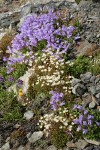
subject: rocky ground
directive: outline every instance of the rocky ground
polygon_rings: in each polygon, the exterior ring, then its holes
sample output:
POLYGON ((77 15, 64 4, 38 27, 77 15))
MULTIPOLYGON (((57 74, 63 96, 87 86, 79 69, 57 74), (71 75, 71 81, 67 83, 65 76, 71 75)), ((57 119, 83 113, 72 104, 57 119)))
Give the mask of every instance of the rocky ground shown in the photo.
MULTIPOLYGON (((100 49, 100 1, 96 2, 92 2, 91 0, 87 1, 83 0, 78 4, 73 0, 58 1, 56 0, 52 1, 46 0, 36 0, 27 2, 11 1, 7 0, 9 1, 1 2, 0 3, 0 39, 1 39, 3 35, 7 32, 8 28, 11 30, 13 29, 17 31, 18 28, 22 23, 27 15, 33 14, 40 11, 42 8, 44 12, 48 10, 49 9, 63 9, 66 13, 67 16, 73 19, 78 18, 82 29, 80 34, 81 36, 81 42, 79 42, 79 46, 75 47, 75 54, 76 56, 80 55, 84 55, 88 56, 93 55, 98 51, 99 53, 100 49)), ((34 115, 32 111, 26 110, 25 109, 26 113, 24 113, 25 120, 21 122, 7 122, 5 121, 0 124, 0 150, 57 150, 56 146, 51 145, 49 139, 45 139, 45 138, 42 131, 37 131, 37 126, 36 128, 37 120, 39 119, 35 118, 34 121, 32 118, 34 115)), ((73 87, 72 91, 80 100, 80 96, 83 100, 83 104, 84 108, 87 104, 91 109, 96 108, 100 110, 100 75, 96 76, 94 76, 89 72, 81 75, 80 78, 74 78, 72 82, 73 87)), ((73 141, 67 142, 65 147, 61 150, 100 150, 100 141, 84 140, 79 139, 78 141, 74 143, 73 141)), ((41 101, 41 102, 38 106, 42 113, 48 111, 47 102, 46 104, 43 97, 41 101)), ((35 105, 35 101, 33 105, 34 106, 35 105)))

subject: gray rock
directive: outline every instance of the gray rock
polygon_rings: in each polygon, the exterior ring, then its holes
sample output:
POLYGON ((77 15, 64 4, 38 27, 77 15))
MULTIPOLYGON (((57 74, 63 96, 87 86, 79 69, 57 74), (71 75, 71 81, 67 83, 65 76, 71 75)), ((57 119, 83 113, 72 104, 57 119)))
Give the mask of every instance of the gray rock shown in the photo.
POLYGON ((99 93, 94 96, 99 99, 100 99, 100 93, 99 93))
POLYGON ((78 142, 75 143, 78 149, 78 150, 82 150, 86 147, 88 146, 88 142, 84 140, 80 140, 79 138, 78 142))
POLYGON ((44 12, 48 12, 50 10, 54 10, 56 8, 55 4, 56 3, 52 1, 50 2, 45 5, 44 4, 43 10, 44 12))
POLYGON ((72 86, 75 86, 76 84, 81 82, 81 80, 76 78, 73 78, 72 81, 72 86))
POLYGON ((87 147, 83 150, 93 150, 94 146, 93 148, 93 145, 87 147))
POLYGON ((69 148, 65 147, 61 150, 69 150, 69 148))
POLYGON ((26 137, 29 138, 31 137, 31 132, 27 133, 26 137))
POLYGON ((97 77, 93 76, 90 78, 90 82, 94 83, 96 78, 97 77))
POLYGON ((96 89, 96 94, 99 93, 100 93, 100 84, 97 84, 96 89))
POLYGON ((2 146, 0 150, 10 150, 10 145, 8 141, 7 143, 2 146))
POLYGON ((24 118, 27 120, 29 120, 33 118, 34 113, 30 110, 24 113, 24 118))
POLYGON ((93 140, 89 140, 85 138, 84 138, 86 142, 91 143, 89 144, 93 144, 99 146, 100 144, 100 140, 98 141, 93 140))
POLYGON ((96 104, 96 103, 97 102, 93 101, 89 104, 89 108, 93 109, 94 107, 95 109, 96 104))
POLYGON ((77 95, 78 96, 82 96, 86 90, 86 87, 82 84, 79 83, 75 85, 72 90, 73 94, 77 95))
POLYGON ((21 15, 22 17, 26 16, 31 13, 32 6, 30 2, 26 3, 25 5, 21 6, 21 15))
POLYGON ((76 144, 71 141, 66 143, 67 147, 72 148, 76 148, 78 146, 74 145, 76 144))
POLYGON ((31 143, 29 141, 25 146, 25 150, 31 150, 31 143))
POLYGON ((6 142, 6 143, 10 141, 10 137, 7 137, 6 142))
POLYGON ((91 94, 94 95, 96 94, 96 85, 89 87, 88 89, 91 94))
POLYGON ((92 95, 96 95, 96 94, 100 93, 100 84, 96 85, 94 85, 88 88, 88 90, 92 95))
POLYGON ((56 150, 58 149, 54 146, 52 145, 48 147, 47 150, 56 150))
POLYGON ((1 13, 0 16, 0 27, 6 28, 10 26, 11 22, 13 25, 15 23, 16 26, 16 23, 20 21, 21 15, 21 10, 20 9, 18 10, 13 11, 15 12, 11 12, 1 13))
POLYGON ((29 139, 28 139, 30 143, 34 143, 39 140, 43 137, 43 132, 41 131, 37 131, 39 132, 34 132, 29 139))
POLYGON ((17 124, 19 123, 15 124, 14 128, 18 129, 21 125, 22 124, 17 124))
POLYGON ((94 150, 100 150, 100 146, 94 146, 94 150))
POLYGON ((81 80, 85 83, 88 83, 90 80, 92 76, 92 73, 90 72, 85 73, 87 74, 81 74, 80 76, 81 80))
POLYGON ((24 148, 22 145, 18 147, 17 150, 25 150, 25 146, 24 148))
POLYGON ((82 104, 84 108, 87 107, 92 100, 92 96, 88 93, 84 93, 86 94, 82 95, 82 100, 83 100, 82 104))

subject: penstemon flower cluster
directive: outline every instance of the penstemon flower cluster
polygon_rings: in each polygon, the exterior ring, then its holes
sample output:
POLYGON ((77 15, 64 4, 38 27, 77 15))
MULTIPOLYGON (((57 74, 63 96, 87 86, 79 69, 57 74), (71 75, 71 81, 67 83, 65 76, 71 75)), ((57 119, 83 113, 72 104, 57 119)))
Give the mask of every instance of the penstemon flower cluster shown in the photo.
MULTIPOLYGON (((46 14, 42 14, 38 15, 36 14, 28 17, 21 27, 20 26, 19 32, 15 37, 13 41, 12 42, 12 46, 7 48, 10 54, 10 56, 7 60, 7 67, 8 73, 12 72, 14 69, 14 64, 19 63, 28 63, 29 61, 34 59, 34 50, 37 51, 37 46, 39 42, 39 41, 46 40, 47 44, 46 43, 46 48, 42 50, 48 52, 47 48, 48 50, 51 46, 54 51, 54 54, 57 58, 58 56, 66 53, 71 44, 68 40, 72 38, 72 42, 74 43, 74 39, 78 36, 76 35, 73 36, 74 31, 76 30, 75 27, 71 26, 68 26, 68 27, 64 24, 60 25, 58 20, 62 18, 60 18, 60 13, 58 12, 54 12, 50 11, 46 14), (67 38, 64 38, 65 37, 67 38)), ((5 57, 4 60, 6 61, 5 57)))
POLYGON ((53 110, 56 110, 61 106, 65 105, 65 101, 63 100, 64 96, 64 94, 63 93, 59 93, 55 91, 50 91, 50 94, 52 94, 50 102, 51 105, 53 110))
POLYGON ((74 110, 76 110, 80 112, 79 117, 76 119, 74 119, 74 124, 78 126, 77 129, 77 131, 81 131, 84 133, 82 134, 87 134, 89 130, 89 127, 90 129, 95 122, 97 126, 100 126, 100 122, 95 121, 94 116, 89 114, 88 110, 84 110, 81 105, 74 105, 74 110))

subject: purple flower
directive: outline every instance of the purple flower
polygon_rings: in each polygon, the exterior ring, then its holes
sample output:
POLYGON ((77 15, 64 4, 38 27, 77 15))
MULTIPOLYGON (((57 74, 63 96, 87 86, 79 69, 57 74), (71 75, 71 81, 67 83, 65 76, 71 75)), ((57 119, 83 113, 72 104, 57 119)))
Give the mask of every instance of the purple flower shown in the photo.
POLYGON ((84 115, 88 114, 88 110, 84 110, 84 115))
POLYGON ((3 60, 4 62, 8 60, 8 58, 7 57, 3 57, 3 60))
POLYGON ((74 104, 74 109, 73 107, 74 110, 78 108, 76 107, 79 105, 74 104))
POLYGON ((65 102, 64 101, 59 104, 61 106, 65 105, 65 102))
POLYGON ((79 106, 78 104, 77 109, 82 110, 82 106, 80 104, 79 106))
POLYGON ((79 122, 82 126, 82 124, 84 117, 85 116, 81 115, 79 117, 79 122))
POLYGON ((79 131, 83 128, 79 125, 77 129, 77 131, 79 131))
POLYGON ((20 79, 17 81, 18 85, 23 85, 23 81, 20 79))
POLYGON ((88 129, 83 129, 83 134, 87 134, 88 133, 88 129))
POLYGON ((0 76, 0 82, 1 84, 4 80, 4 77, 2 76, 0 76))
POLYGON ((98 127, 99 126, 100 128, 100 122, 95 121, 98 127))
POLYGON ((14 69, 15 68, 9 67, 7 65, 7 74, 10 74, 14 69))
POLYGON ((86 126, 88 125, 86 121, 83 121, 83 125, 86 126))
POLYGON ((88 121, 90 119, 94 119, 94 116, 88 114, 88 121))
POLYGON ((78 119, 74 119, 74 124, 79 124, 79 120, 78 119))
POLYGON ((51 105, 54 110, 58 108, 60 106, 66 105, 65 104, 65 102, 63 100, 64 94, 63 93, 59 93, 55 91, 51 91, 48 93, 52 94, 50 102, 51 105))
POLYGON ((82 106, 81 105, 77 105, 75 104, 73 109, 77 109, 81 111, 82 110, 82 106))
POLYGON ((12 77, 8 77, 8 81, 11 82, 15 81, 14 80, 14 78, 12 77))
POLYGON ((75 36, 74 40, 77 41, 75 40, 80 40, 81 39, 79 35, 75 36))

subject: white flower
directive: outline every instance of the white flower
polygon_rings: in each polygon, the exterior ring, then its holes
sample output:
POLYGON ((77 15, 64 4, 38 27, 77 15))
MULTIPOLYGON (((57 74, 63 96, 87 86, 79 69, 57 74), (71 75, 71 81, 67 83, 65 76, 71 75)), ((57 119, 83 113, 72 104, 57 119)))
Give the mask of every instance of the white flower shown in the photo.
POLYGON ((43 119, 43 116, 41 116, 40 119, 43 119))
POLYGON ((63 122, 63 123, 66 127, 68 124, 67 120, 66 122, 63 122))
POLYGON ((38 66, 39 69, 43 68, 43 66, 38 66))
POLYGON ((70 61, 68 61, 64 64, 70 64, 70 61))
POLYGON ((43 125, 39 126, 41 128, 44 126, 41 126, 43 125))
POLYGON ((54 118, 53 121, 58 122, 60 121, 56 118, 54 118))
POLYGON ((47 129, 49 129, 51 125, 50 124, 46 124, 48 125, 45 125, 45 129, 49 130, 47 129))
POLYGON ((74 122, 70 123, 73 125, 74 125, 74 122))
POLYGON ((68 65, 71 66, 75 63, 72 62, 68 65))
POLYGON ((63 114, 64 113, 68 112, 68 110, 63 110, 63 114))
POLYGON ((49 116, 48 114, 45 114, 44 117, 45 118, 49 116))
POLYGON ((59 129, 62 129, 63 127, 64 126, 60 126, 59 129))

